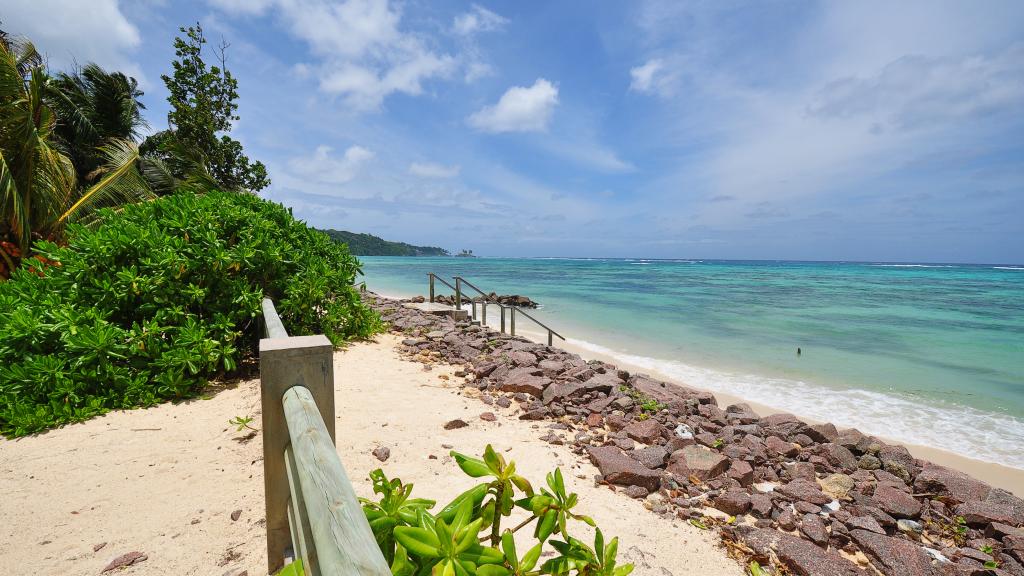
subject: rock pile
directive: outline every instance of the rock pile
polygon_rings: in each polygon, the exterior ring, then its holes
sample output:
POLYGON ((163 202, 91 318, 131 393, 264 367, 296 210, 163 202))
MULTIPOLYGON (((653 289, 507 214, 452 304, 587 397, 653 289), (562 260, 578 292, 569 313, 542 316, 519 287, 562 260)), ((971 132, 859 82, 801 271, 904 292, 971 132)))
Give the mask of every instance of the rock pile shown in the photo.
MULTIPOLYGON (((463 296, 463 302, 467 302, 474 301, 478 303, 485 301, 489 303, 499 303, 508 306, 516 306, 522 308, 536 308, 540 305, 526 296, 520 295, 498 295, 497 293, 491 292, 486 298, 482 296, 470 297, 466 295, 463 296)), ((436 302, 451 306, 455 306, 455 297, 452 295, 439 295, 434 297, 436 302)), ((421 296, 420 301, 423 301, 421 296)))
POLYGON ((440 361, 463 366, 464 385, 479 388, 483 402, 503 407, 518 406, 520 419, 550 422, 544 440, 571 446, 576 453, 590 459, 601 473, 596 480, 645 501, 655 513, 679 516, 703 527, 716 526, 731 552, 798 574, 880 574, 905 576, 990 574, 1024 576, 1024 500, 961 473, 913 457, 904 446, 890 445, 853 429, 839 430, 832 424, 808 424, 787 413, 759 417, 746 403, 720 407, 712 394, 620 370, 614 366, 474 325, 405 308, 398 301, 365 296, 395 331, 405 335, 401 348, 413 359, 427 364, 440 361))

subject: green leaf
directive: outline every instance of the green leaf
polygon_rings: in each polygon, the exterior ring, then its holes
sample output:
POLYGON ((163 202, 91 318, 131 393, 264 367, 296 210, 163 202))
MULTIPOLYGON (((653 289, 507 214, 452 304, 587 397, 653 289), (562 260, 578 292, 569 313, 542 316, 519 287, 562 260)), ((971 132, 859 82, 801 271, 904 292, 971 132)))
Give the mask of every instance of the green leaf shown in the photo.
POLYGON ((453 450, 449 453, 456 461, 460 468, 468 475, 475 478, 486 476, 491 474, 489 467, 481 460, 463 455, 453 450))
POLYGON ((428 558, 440 557, 440 542, 434 533, 426 529, 418 527, 397 527, 394 531, 394 536, 397 542, 407 549, 412 555, 428 558))

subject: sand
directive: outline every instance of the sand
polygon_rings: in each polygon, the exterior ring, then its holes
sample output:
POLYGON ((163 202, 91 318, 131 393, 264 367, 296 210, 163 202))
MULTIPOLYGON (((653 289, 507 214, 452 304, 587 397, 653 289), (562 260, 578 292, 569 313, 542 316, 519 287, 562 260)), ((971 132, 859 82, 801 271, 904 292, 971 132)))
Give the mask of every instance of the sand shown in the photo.
MULTIPOLYGON (((116 413, 16 441, 0 440, 0 481, 5 493, 0 502, 0 565, 10 573, 96 575, 115 557, 135 550, 149 557, 121 572, 126 574, 227 575, 266 573, 260 435, 248 441, 226 421, 232 417, 249 415, 259 422, 258 382, 250 381, 212 395, 209 399, 116 413), (237 522, 230 519, 234 510, 242 510, 237 522)), ((378 467, 415 485, 414 495, 446 501, 475 483, 459 471, 444 445, 469 454, 479 454, 488 442, 516 462, 518 470, 538 485, 554 466, 562 467, 569 489, 581 494, 580 510, 594 517, 608 536, 620 536, 620 559, 637 563, 636 575, 696 574, 741 575, 744 571, 718 547, 716 536, 682 521, 663 519, 645 509, 642 502, 594 485, 595 467, 566 448, 541 441, 548 424, 518 421, 515 408, 488 407, 456 384, 453 367, 437 366, 429 372, 397 355, 395 335, 381 335, 375 343, 356 344, 335 354, 338 451, 359 496, 373 496, 366 473, 378 467), (378 446, 388 446, 392 455, 383 465, 370 454, 378 446), (468 427, 444 431, 443 424, 458 417, 468 422, 468 427), (483 411, 496 413, 495 423, 479 419, 483 411)), ((580 525, 579 535, 589 538, 591 534, 580 525)))

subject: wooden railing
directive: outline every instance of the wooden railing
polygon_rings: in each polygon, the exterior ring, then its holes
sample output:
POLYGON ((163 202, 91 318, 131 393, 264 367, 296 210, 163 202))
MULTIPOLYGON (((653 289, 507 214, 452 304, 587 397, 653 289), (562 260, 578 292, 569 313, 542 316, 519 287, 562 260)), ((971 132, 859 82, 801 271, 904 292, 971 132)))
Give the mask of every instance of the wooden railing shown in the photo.
POLYGON ((260 342, 260 367, 268 573, 274 573, 283 567, 287 559, 301 558, 305 575, 369 575, 390 576, 391 572, 377 544, 335 448, 333 345, 324 335, 289 337, 270 299, 263 299, 264 338, 260 342))

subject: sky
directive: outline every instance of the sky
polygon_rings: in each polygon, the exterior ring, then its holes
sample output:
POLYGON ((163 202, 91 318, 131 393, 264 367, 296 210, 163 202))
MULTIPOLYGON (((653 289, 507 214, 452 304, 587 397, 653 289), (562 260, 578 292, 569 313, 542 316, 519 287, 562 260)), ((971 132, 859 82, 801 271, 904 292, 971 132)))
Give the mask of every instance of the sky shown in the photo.
POLYGON ((1016 0, 857 2, 507 1, 389 0, 5 0, 0 10, 2 29, 32 38, 55 70, 91 61, 139 78, 151 131, 166 128, 167 92, 159 76, 169 72, 178 27, 201 22, 212 42, 228 41, 228 65, 239 81, 240 117, 232 132, 250 156, 266 163, 273 184, 260 195, 292 207, 295 215, 318 227, 367 232, 389 239, 495 256, 560 256, 1024 263, 1024 3, 1016 0))

